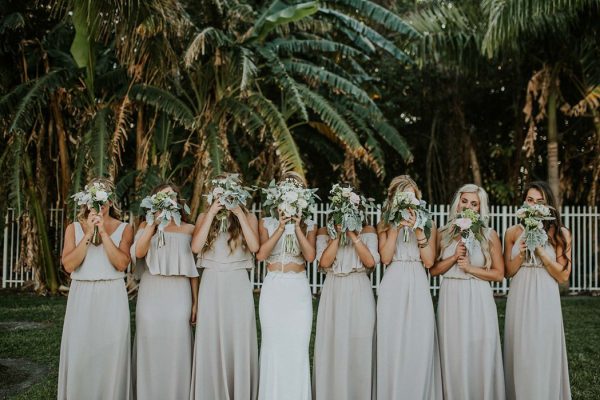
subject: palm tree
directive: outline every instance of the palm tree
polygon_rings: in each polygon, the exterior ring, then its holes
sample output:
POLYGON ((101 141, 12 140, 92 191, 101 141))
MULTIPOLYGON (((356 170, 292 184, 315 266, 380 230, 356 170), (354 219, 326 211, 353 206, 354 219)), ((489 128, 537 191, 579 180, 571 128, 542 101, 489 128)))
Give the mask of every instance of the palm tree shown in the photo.
MULTIPOLYGON (((506 51, 536 53, 542 62, 542 68, 533 74, 528 87, 528 99, 525 110, 530 127, 526 144, 531 153, 536 136, 536 124, 546 119, 547 123, 547 156, 548 180, 557 199, 561 199, 559 167, 559 152, 558 111, 563 101, 561 93, 561 78, 573 76, 582 69, 578 62, 583 51, 583 58, 590 60, 597 46, 597 20, 600 13, 600 2, 593 0, 537 0, 524 2, 513 0, 485 0, 482 5, 488 18, 488 27, 482 43, 482 50, 489 56, 500 54, 506 51), (538 113, 534 109, 534 101, 538 102, 538 113)), ((599 80, 595 80, 582 89, 583 99, 593 99, 599 80)), ((595 72, 588 75, 597 78, 600 65, 596 61, 592 67, 595 72)), ((598 103, 591 100, 592 116, 597 113, 598 103)))

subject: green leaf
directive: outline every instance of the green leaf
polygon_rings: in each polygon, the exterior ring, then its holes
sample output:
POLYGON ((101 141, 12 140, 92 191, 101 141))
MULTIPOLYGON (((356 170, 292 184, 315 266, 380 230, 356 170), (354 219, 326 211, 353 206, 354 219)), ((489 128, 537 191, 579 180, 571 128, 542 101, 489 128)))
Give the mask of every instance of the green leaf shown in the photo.
POLYGON ((263 14, 258 19, 253 28, 253 38, 261 42, 275 27, 300 20, 316 13, 319 9, 318 2, 312 1, 293 5, 289 5, 279 0, 275 0, 263 14))
POLYGON ((170 92, 161 88, 149 85, 139 84, 141 85, 135 85, 131 88, 130 97, 145 104, 153 106, 160 110, 165 112, 187 128, 191 128, 194 123, 194 112, 181 100, 170 92))

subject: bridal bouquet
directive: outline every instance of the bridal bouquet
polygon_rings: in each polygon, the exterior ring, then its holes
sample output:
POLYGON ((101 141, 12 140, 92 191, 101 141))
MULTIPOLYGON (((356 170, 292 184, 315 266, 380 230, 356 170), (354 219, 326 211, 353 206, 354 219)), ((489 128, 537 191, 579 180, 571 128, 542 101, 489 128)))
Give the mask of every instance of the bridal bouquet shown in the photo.
POLYGON ((240 184, 239 174, 230 174, 223 178, 218 178, 211 181, 213 188, 211 192, 207 196, 206 194, 208 204, 211 205, 214 201, 218 201, 225 207, 216 216, 217 220, 220 222, 219 231, 221 233, 227 232, 228 227, 228 215, 229 211, 241 205, 245 205, 250 195, 250 188, 245 187, 240 184))
POLYGON ((341 225, 341 230, 340 245, 344 246, 348 243, 346 232, 350 231, 361 232, 363 223, 366 217, 365 212, 367 206, 372 206, 371 200, 359 195, 353 191, 351 187, 342 187, 338 184, 334 184, 330 192, 329 198, 331 206, 329 213, 329 218, 327 224, 327 229, 329 236, 334 240, 337 236, 336 225, 341 225))
POLYGON ((481 242, 484 238, 483 230, 485 226, 481 217, 478 213, 470 209, 465 209, 458 214, 452 222, 451 233, 452 237, 460 236, 462 241, 467 249, 468 252, 472 252, 475 240, 481 242))
MULTIPOLYGON (((139 207, 147 209, 146 216, 146 221, 148 225, 153 225, 155 221, 159 221, 158 232, 158 247, 163 247, 165 244, 164 229, 172 219, 178 227, 181 223, 182 216, 180 211, 181 207, 177 202, 177 194, 172 191, 170 192, 159 192, 153 195, 145 197, 139 207)), ((189 214, 190 210, 188 206, 184 205, 183 209, 185 213, 189 214)))
MULTIPOLYGON (((86 205, 90 210, 94 210, 99 213, 102 206, 113 199, 113 194, 102 182, 95 182, 90 185, 86 185, 83 191, 75 193, 72 197, 78 206, 86 205)), ((97 226, 94 226, 94 230, 91 243, 95 245, 100 245, 101 241, 97 226)))
MULTIPOLYGON (((422 229, 427 239, 431 237, 432 221, 430 212, 428 211, 426 202, 418 199, 413 192, 406 192, 398 191, 393 197, 391 206, 382 215, 382 219, 386 224, 390 224, 396 227, 400 226, 401 220, 409 220, 411 215, 409 209, 414 211, 416 218, 415 225, 411 228, 414 230, 418 228, 422 229)), ((405 228, 403 239, 406 243, 409 238, 409 231, 405 228)))
MULTIPOLYGON (((304 188, 293 179, 288 179, 277 184, 272 180, 269 187, 261 189, 265 195, 264 208, 268 210, 272 218, 278 218, 280 214, 285 217, 294 217, 298 216, 307 223, 312 222, 311 218, 316 211, 316 200, 318 197, 316 194, 317 189, 304 188)), ((285 225, 284 236, 283 249, 285 253, 297 254, 299 250, 299 245, 295 233, 295 223, 289 223, 285 225)))
POLYGON ((551 216, 550 208, 548 206, 541 204, 529 205, 525 203, 517 210, 516 215, 525 229, 525 243, 530 260, 533 262, 535 247, 542 246, 548 241, 548 237, 547 233, 544 229, 544 225, 543 221, 554 220, 555 218, 551 216))

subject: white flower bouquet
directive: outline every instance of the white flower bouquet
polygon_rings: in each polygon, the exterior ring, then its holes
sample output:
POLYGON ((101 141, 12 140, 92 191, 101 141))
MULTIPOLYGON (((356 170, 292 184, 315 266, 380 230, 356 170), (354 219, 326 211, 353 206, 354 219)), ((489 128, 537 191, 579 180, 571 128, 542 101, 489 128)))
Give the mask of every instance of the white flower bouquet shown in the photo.
MULTIPOLYGON (((277 184, 273 180, 267 188, 262 189, 265 196, 263 207, 268 210, 272 218, 277 218, 281 215, 285 217, 299 217, 306 223, 312 223, 312 217, 316 211, 316 200, 318 197, 316 194, 317 189, 311 189, 302 187, 298 182, 292 179, 287 179, 277 184)), ((295 233, 295 223, 289 223, 285 225, 283 251, 286 253, 296 254, 299 250, 299 245, 295 233)))
POLYGON ((365 211, 368 206, 372 206, 372 200, 359 195, 353 191, 352 187, 343 187, 338 184, 334 184, 330 192, 329 198, 331 207, 327 224, 327 229, 329 236, 333 239, 337 238, 337 234, 336 225, 341 225, 341 230, 340 245, 345 246, 348 242, 346 232, 351 231, 360 232, 363 226, 363 222, 366 217, 365 211))
MULTIPOLYGON (((86 205, 90 210, 95 210, 95 212, 99 214, 102 206, 112 200, 113 194, 102 182, 93 182, 92 184, 86 185, 83 191, 75 193, 72 197, 78 206, 86 205)), ((97 226, 94 226, 94 230, 91 243, 95 245, 100 245, 101 241, 97 226)))
MULTIPOLYGON (((409 209, 414 211, 416 218, 415 225, 411 228, 414 230, 418 228, 423 229, 427 239, 431 237, 432 221, 430 212, 428 211, 426 202, 418 199, 413 192, 404 192, 400 191, 395 194, 389 207, 382 215, 383 221, 396 227, 400 226, 401 220, 409 220, 411 216, 409 209)), ((405 228, 403 238, 404 242, 408 241, 409 230, 405 228)))
POLYGON ((207 196, 206 194, 208 204, 211 205, 215 201, 219 201, 226 209, 219 211, 216 217, 220 224, 219 231, 221 233, 227 232, 228 227, 228 217, 229 211, 241 205, 245 205, 250 196, 250 192, 252 189, 242 186, 239 178, 239 174, 230 174, 223 178, 218 178, 211 181, 213 188, 211 192, 207 196))
POLYGON ((539 246, 544 246, 548 240, 548 235, 544 228, 544 221, 554 220, 555 218, 551 216, 551 212, 548 206, 541 204, 529 205, 525 203, 517 210, 516 215, 525 229, 525 243, 530 260, 532 263, 534 260, 535 248, 539 246))
MULTIPOLYGON (((146 221, 148 225, 151 225, 158 221, 158 247, 163 247, 165 244, 164 230, 171 220, 178 226, 180 226, 182 217, 180 209, 182 208, 177 201, 177 194, 173 191, 169 192, 159 192, 153 195, 145 197, 139 207, 147 209, 146 216, 146 221)), ((183 211, 189 215, 190 211, 188 206, 184 204, 183 211)))
POLYGON ((469 209, 465 209, 458 214, 452 222, 451 233, 453 237, 460 236, 462 241, 467 249, 468 252, 472 252, 475 240, 480 242, 484 240, 484 235, 483 230, 485 226, 481 218, 480 214, 473 210, 469 209))

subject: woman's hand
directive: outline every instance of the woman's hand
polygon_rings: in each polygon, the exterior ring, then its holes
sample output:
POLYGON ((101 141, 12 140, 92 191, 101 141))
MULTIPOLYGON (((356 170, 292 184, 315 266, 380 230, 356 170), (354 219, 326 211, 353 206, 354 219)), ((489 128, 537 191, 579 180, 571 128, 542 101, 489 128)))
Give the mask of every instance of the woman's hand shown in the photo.
POLYGON ((85 222, 85 229, 86 233, 91 233, 93 230, 95 226, 95 222, 97 215, 96 211, 92 209, 89 213, 87 218, 85 222))
POLYGON ((465 244, 461 241, 463 240, 459 240, 454 253, 454 257, 456 258, 457 262, 459 258, 464 257, 467 255, 467 252, 465 244))
POLYGON ((408 220, 402 219, 400 222, 401 225, 406 227, 413 228, 416 222, 416 214, 414 210, 410 209, 408 209, 410 216, 408 220))
POLYGON ((215 200, 211 205, 207 213, 209 216, 214 218, 224 207, 218 200, 215 200))
POLYGON ((96 215, 93 220, 94 221, 94 225, 98 227, 98 231, 101 235, 102 234, 106 232, 105 229, 103 217, 101 214, 96 214, 96 215))
POLYGON ((289 223, 291 219, 291 217, 287 217, 283 214, 280 214, 279 217, 279 225, 278 229, 282 229, 286 226, 285 225, 289 223))
POLYGON ((193 305, 192 306, 190 319, 190 323, 193 327, 194 326, 196 325, 197 315, 197 304, 195 304, 193 305))
POLYGON ((471 267, 469 257, 464 256, 460 256, 457 261, 458 267, 466 273, 469 273, 471 267))

